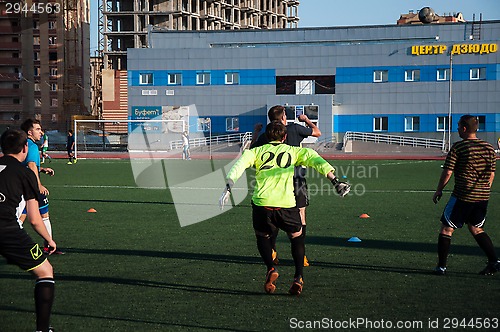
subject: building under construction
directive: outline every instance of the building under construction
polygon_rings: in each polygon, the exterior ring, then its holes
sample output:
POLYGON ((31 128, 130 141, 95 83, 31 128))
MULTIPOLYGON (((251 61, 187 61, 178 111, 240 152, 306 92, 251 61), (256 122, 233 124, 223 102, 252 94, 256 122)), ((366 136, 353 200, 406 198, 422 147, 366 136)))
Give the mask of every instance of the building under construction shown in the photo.
POLYGON ((43 1, 27 0, 22 2, 1 0, 0 8, 0 126, 18 125, 26 118, 40 118, 45 129, 56 129, 64 131, 69 127, 72 116, 89 114, 90 110, 89 23, 89 0, 63 0, 43 1))
POLYGON ((150 25, 171 30, 226 30, 249 29, 272 29, 297 27, 299 19, 297 15, 299 1, 292 0, 140 0, 104 0, 103 22, 104 42, 103 47, 105 62, 108 68, 118 70, 126 69, 126 48, 143 48, 148 46, 147 35, 147 26, 150 25))
POLYGON ((127 97, 127 48, 148 48, 147 25, 170 30, 228 30, 251 29, 275 29, 294 28, 298 27, 298 8, 300 1, 294 0, 101 0, 101 8, 100 29, 102 36, 100 47, 103 53, 102 92, 103 108, 99 117, 106 119, 122 119, 128 116, 127 97))

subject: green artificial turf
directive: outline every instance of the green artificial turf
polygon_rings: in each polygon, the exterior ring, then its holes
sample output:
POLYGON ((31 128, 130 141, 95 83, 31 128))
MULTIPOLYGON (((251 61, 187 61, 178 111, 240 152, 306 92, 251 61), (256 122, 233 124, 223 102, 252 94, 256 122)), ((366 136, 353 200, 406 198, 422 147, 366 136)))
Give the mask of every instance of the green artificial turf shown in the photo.
MULTIPOLYGON (((485 266, 486 258, 466 229, 459 230, 454 234, 446 277, 438 277, 431 274, 437 260, 436 247, 440 215, 448 199, 453 182, 438 205, 433 205, 432 196, 441 172, 440 161, 333 160, 338 175, 353 184, 353 192, 343 199, 333 194, 329 182, 313 172, 308 173, 311 203, 307 211, 306 253, 312 266, 305 268, 303 293, 298 297, 287 295, 294 273, 289 243, 284 233, 280 233, 277 244, 280 261, 276 294, 268 295, 263 292, 265 268, 257 251, 251 221, 250 195, 236 207, 208 220, 185 227, 180 227, 171 193, 166 189, 142 189, 136 187, 129 161, 97 160, 80 160, 76 165, 68 165, 62 160, 54 160, 49 166, 56 170, 55 177, 42 176, 42 181, 50 190, 50 209, 54 238, 66 255, 50 256, 56 274, 56 297, 53 309, 52 323, 57 331, 265 331, 281 331, 303 326, 338 328, 342 330, 395 326, 399 320, 421 330, 429 330, 431 322, 440 329, 457 324, 470 324, 471 319, 495 319, 500 319, 500 275, 489 277, 477 275, 485 266), (359 243, 347 242, 353 236, 361 238, 359 243), (371 218, 358 218, 366 212, 371 218), (97 213, 87 212, 92 207, 97 213)), ((0 331, 34 331, 33 279, 30 275, 6 263, 3 257, 0 261, 0 331)), ((497 181, 493 187, 485 230, 500 249, 499 199, 500 185, 497 181)), ((188 168, 202 161, 179 161, 179 166, 188 168)), ((227 161, 215 161, 214 169, 227 161)), ((248 171, 248 182, 252 180, 252 171, 248 171)), ((41 241, 27 226, 34 239, 41 241)), ((218 195, 212 201, 217 205, 218 195)))

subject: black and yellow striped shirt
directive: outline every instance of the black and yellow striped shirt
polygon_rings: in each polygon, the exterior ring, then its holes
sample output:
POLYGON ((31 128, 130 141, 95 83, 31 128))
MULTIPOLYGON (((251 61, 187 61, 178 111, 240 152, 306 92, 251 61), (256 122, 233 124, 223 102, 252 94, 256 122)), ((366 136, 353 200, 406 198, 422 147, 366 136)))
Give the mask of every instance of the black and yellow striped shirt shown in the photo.
POLYGON ((479 139, 466 139, 454 144, 447 156, 443 168, 454 171, 455 185, 452 194, 462 201, 474 202, 489 200, 490 190, 489 180, 492 172, 495 172, 496 164, 496 155, 492 145, 479 139))

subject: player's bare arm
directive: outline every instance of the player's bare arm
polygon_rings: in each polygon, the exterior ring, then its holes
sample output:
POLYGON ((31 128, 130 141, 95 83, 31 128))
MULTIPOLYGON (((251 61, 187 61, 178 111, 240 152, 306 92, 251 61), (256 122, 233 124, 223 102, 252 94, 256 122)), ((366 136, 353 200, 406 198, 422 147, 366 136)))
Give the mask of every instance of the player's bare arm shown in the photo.
POLYGON ((442 191, 446 186, 450 179, 453 173, 453 171, 452 170, 444 169, 441 174, 440 180, 439 180, 437 188, 433 196, 433 201, 436 205, 442 196, 442 191))
POLYGON ((43 186, 40 180, 39 173, 38 169, 35 162, 28 162, 27 165, 28 168, 32 170, 36 177, 40 193, 44 194, 45 195, 49 195, 49 192, 47 188, 43 186))
POLYGON ((50 176, 54 176, 55 172, 52 168, 40 168, 40 173, 44 173, 50 176))
POLYGON ((300 114, 298 118, 299 121, 302 122, 306 123, 306 125, 312 129, 312 133, 311 136, 316 137, 317 137, 321 136, 321 132, 319 128, 304 114, 300 114))
POLYGON ((40 236, 46 240, 49 247, 50 248, 49 253, 51 254, 55 251, 57 246, 48 232, 46 228, 41 216, 39 212, 39 207, 37 199, 31 199, 26 202, 27 212, 28 217, 31 224, 33 228, 40 236))
POLYGON ((494 180, 495 174, 495 172, 491 172, 489 182, 488 180, 489 184, 489 185, 491 189, 494 180))

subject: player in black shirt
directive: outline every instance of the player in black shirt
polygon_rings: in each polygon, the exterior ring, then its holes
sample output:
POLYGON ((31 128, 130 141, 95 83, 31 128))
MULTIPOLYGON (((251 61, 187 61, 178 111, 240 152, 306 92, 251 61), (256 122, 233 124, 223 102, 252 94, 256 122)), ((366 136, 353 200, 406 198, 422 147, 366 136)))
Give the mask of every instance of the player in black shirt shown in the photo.
MULTIPOLYGON (((321 136, 321 132, 317 126, 312 122, 309 119, 305 114, 299 115, 298 120, 305 123, 307 127, 294 123, 287 124, 285 108, 281 105, 275 105, 268 110, 268 117, 270 121, 279 121, 286 125, 287 133, 285 143, 292 146, 300 146, 302 141, 309 136, 317 137, 321 136)), ((295 168, 294 180, 294 191, 302 222, 302 233, 305 238, 306 232, 306 217, 305 210, 309 203, 308 190, 305 176, 306 172, 305 168, 299 166, 295 168)), ((265 134, 258 135, 262 129, 263 125, 258 122, 255 126, 250 148, 261 146, 269 142, 265 134)), ((273 259, 278 262, 276 250, 276 235, 272 238, 273 250, 273 259)), ((309 266, 308 258, 304 255, 304 266, 309 266)))
POLYGON ((19 215, 26 205, 29 221, 36 232, 48 242, 52 254, 56 249, 56 244, 47 231, 40 215, 38 205, 38 186, 36 178, 33 172, 20 163, 26 158, 28 149, 26 133, 20 130, 10 129, 3 133, 0 139, 0 145, 4 155, 0 159, 0 255, 4 256, 8 263, 17 265, 22 269, 30 272, 36 277, 35 290, 35 302, 37 331, 49 332, 49 323, 54 294, 54 279, 52 266, 38 244, 34 242, 24 229, 22 229, 18 221, 19 215))
POLYGON ((72 129, 69 129, 68 132, 66 148, 67 148, 68 162, 69 165, 73 164, 77 162, 77 160, 74 155, 75 144, 75 140, 72 129))

